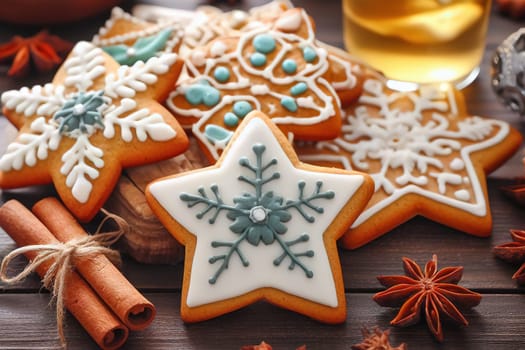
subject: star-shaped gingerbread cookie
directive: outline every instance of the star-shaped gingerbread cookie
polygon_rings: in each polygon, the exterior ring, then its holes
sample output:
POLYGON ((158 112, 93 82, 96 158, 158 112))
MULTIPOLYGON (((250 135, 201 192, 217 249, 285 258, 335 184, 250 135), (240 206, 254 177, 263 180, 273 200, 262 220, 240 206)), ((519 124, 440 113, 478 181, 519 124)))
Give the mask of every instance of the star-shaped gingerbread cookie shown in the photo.
POLYGON ((355 98, 359 89, 358 80, 348 63, 345 67, 343 60, 331 56, 326 48, 320 46, 316 41, 311 20, 303 9, 293 9, 285 12, 277 20, 267 23, 261 23, 250 30, 240 32, 238 36, 217 38, 203 47, 194 49, 189 55, 185 65, 190 79, 181 79, 167 101, 167 105, 184 127, 190 127, 211 161, 216 161, 241 120, 250 110, 260 110, 269 116, 285 134, 293 134, 295 138, 305 140, 323 140, 335 138, 339 133, 341 125, 340 102, 337 92, 325 76, 329 77, 344 91, 353 93, 344 94, 345 98, 355 98))
POLYGON ((381 77, 372 75, 364 82, 364 93, 356 103, 346 110, 341 136, 332 141, 313 144, 297 143, 295 146, 301 160, 318 165, 333 166, 367 172, 375 181, 375 193, 365 209, 342 239, 342 244, 348 248, 357 248, 384 234, 416 215, 421 215, 461 231, 478 236, 487 236, 491 234, 492 222, 486 187, 485 174, 493 170, 513 154, 520 144, 522 136, 505 122, 468 115, 462 95, 454 89, 435 86, 424 87, 417 91, 406 93, 395 92, 388 89, 381 77))
POLYGON ((361 211, 373 190, 372 181, 367 175, 350 171, 312 166, 299 162, 289 142, 263 112, 256 111, 249 114, 237 130, 229 145, 217 163, 210 167, 172 176, 155 181, 147 187, 146 197, 153 210, 167 228, 186 248, 181 309, 181 316, 185 322, 201 321, 224 314, 260 300, 265 300, 282 307, 328 323, 344 322, 346 316, 345 295, 336 242, 361 211))
POLYGON ((164 98, 178 77, 182 64, 177 55, 171 53, 151 58, 145 62, 140 61, 130 66, 121 66, 99 48, 87 42, 79 42, 57 73, 52 83, 41 86, 8 91, 2 94, 3 112, 19 130, 17 138, 8 147, 6 153, 0 157, 0 187, 5 189, 53 182, 58 193, 68 208, 82 221, 88 221, 96 214, 110 194, 120 175, 122 167, 135 166, 168 158, 183 152, 187 148, 188 140, 183 130, 170 113, 156 101, 164 98))

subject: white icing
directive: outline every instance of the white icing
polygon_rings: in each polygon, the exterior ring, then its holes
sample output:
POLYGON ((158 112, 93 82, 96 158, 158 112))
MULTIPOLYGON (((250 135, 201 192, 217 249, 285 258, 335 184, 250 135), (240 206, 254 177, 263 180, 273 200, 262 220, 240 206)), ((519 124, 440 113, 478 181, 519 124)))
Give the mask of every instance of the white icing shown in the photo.
POLYGON ((470 195, 468 191, 464 189, 456 191, 454 193, 455 198, 456 198, 459 200, 464 201, 466 202, 470 200, 470 195))
POLYGON ((110 73, 106 76, 105 83, 105 94, 112 98, 122 97, 129 98, 134 97, 139 92, 147 91, 149 85, 155 84, 158 80, 158 75, 165 74, 176 61, 178 56, 176 54, 168 53, 157 57, 152 57, 145 62, 141 61, 137 61, 131 66, 120 66, 116 74, 110 73))
MULTIPOLYGON (((252 7, 248 13, 240 10, 236 10, 229 12, 223 12, 218 8, 211 6, 199 6, 195 12, 148 5, 138 5, 133 8, 133 13, 137 16, 150 21, 164 20, 173 24, 177 24, 184 28, 184 35, 181 35, 181 45, 178 53, 184 58, 188 58, 193 49, 204 46, 217 37, 232 36, 236 36, 243 31, 250 31, 265 25, 279 18, 284 11, 293 7, 289 1, 273 1, 269 3, 261 6, 252 7)), ((114 23, 107 23, 105 27, 110 28, 114 23)), ((96 38, 99 39, 102 34, 100 33, 96 38)))
POLYGON ((383 91, 383 83, 373 80, 367 80, 364 85, 364 93, 360 98, 361 107, 355 108, 354 115, 348 115, 343 130, 343 136, 333 141, 317 143, 319 151, 328 151, 334 153, 300 156, 303 161, 334 161, 349 169, 368 171, 375 181, 377 191, 382 190, 390 196, 368 207, 353 224, 352 228, 358 227, 383 209, 407 194, 413 193, 464 211, 477 216, 484 216, 487 212, 487 206, 480 181, 470 158, 472 153, 491 147, 503 141, 509 133, 509 124, 498 120, 471 117, 452 123, 459 118, 456 114, 458 110, 453 93, 441 91, 431 87, 420 90, 420 97, 414 93, 394 93, 387 96, 383 91), (405 96, 411 99, 413 111, 400 111, 390 107, 396 100, 405 96), (366 105, 379 108, 380 118, 374 118, 368 115, 366 105), (369 170, 369 161, 381 161, 381 169, 373 174, 369 170), (431 181, 437 181, 439 194, 420 185, 427 184, 431 181), (391 172, 400 167, 404 172, 393 181, 388 178, 391 172), (431 120, 422 124, 422 114, 425 110, 431 112, 431 120), (453 196, 446 195, 448 186, 454 186, 453 196), (337 154, 340 149, 350 153, 345 162, 346 156, 337 154), (476 141, 462 146, 461 140, 476 141), (449 161, 447 155, 458 154, 449 161))
POLYGON ((48 152, 55 150, 60 142, 61 137, 55 125, 47 123, 45 117, 38 117, 31 123, 30 128, 31 133, 24 133, 20 134, 15 141, 9 144, 4 155, 0 159, 0 171, 20 170, 25 165, 32 167, 36 164, 38 160, 42 160, 48 158, 48 152))
POLYGON ((230 22, 230 27, 233 28, 238 28, 245 24, 248 19, 248 15, 246 12, 239 10, 234 10, 231 15, 230 22))
POLYGON ((115 125, 118 125, 121 133, 120 138, 127 143, 133 141, 133 134, 132 130, 134 130, 138 140, 144 142, 149 138, 155 141, 166 141, 175 137, 176 133, 169 125, 165 123, 161 115, 157 113, 151 114, 147 108, 143 108, 139 110, 133 111, 136 108, 137 104, 133 99, 125 98, 120 101, 120 105, 106 112, 104 120, 104 137, 110 139, 115 136, 115 125), (127 115, 123 117, 126 113, 127 115))
POLYGON ((135 56, 136 52, 136 50, 132 47, 128 48, 126 51, 126 55, 132 57, 130 56, 135 56))
POLYGON ((269 93, 270 91, 268 86, 266 85, 262 85, 262 84, 260 85, 255 85, 251 86, 250 90, 253 95, 265 95, 269 93))
POLYGON ((296 11, 291 11, 293 12, 289 12, 282 16, 276 21, 275 26, 278 30, 287 31, 297 31, 300 27, 303 19, 300 13, 296 11))
MULTIPOLYGON (((158 81, 158 76, 166 73, 178 57, 172 53, 152 58, 145 63, 141 62, 130 67, 121 67, 117 73, 106 74, 105 61, 108 56, 104 55, 101 50, 86 42, 80 42, 73 49, 71 54, 64 63, 65 78, 63 83, 70 88, 76 89, 65 94, 66 86, 49 84, 5 92, 1 98, 5 108, 35 119, 30 122, 28 130, 19 134, 18 138, 8 146, 6 152, 0 159, 0 167, 2 171, 21 170, 25 165, 31 167, 49 158, 50 152, 59 150, 63 136, 59 131, 60 122, 53 120, 53 115, 62 108, 64 104, 84 92, 104 90, 103 103, 98 109, 104 128, 103 135, 107 140, 115 137, 116 125, 120 131, 119 138, 128 143, 135 137, 140 141, 151 139, 155 141, 165 141, 176 137, 176 133, 160 114, 151 112, 146 108, 137 109, 141 106, 127 97, 136 95, 147 90, 158 81), (108 85, 93 90, 95 81, 99 79, 108 85), (124 97, 121 101, 111 98, 124 97)), ((60 173, 66 177, 66 184, 71 190, 72 196, 81 203, 85 203, 89 200, 93 187, 92 180, 99 178, 99 171, 104 165, 102 149, 93 144, 91 136, 95 134, 101 125, 84 125, 86 130, 75 129, 67 132, 67 138, 74 139, 73 145, 62 153, 60 173)), ((84 114, 86 106, 82 104, 72 105, 72 116, 80 117, 84 114)))
POLYGON ((437 180, 438 185, 438 189, 441 194, 445 194, 446 193, 446 189, 448 184, 455 185, 459 185, 463 183, 463 179, 462 176, 457 174, 444 172, 442 173, 436 173, 432 172, 428 175, 435 177, 437 180))
POLYGON ((249 217, 252 222, 257 223, 262 223, 267 219, 268 215, 268 214, 265 208, 261 206, 251 208, 249 217))
POLYGON ((79 104, 74 105, 73 108, 73 114, 77 116, 82 114, 85 113, 85 108, 83 104, 77 103, 79 104))
POLYGON ((63 86, 55 86, 51 84, 47 84, 43 86, 37 85, 31 88, 23 87, 19 90, 13 90, 7 91, 2 94, 1 101, 5 108, 11 110, 15 110, 17 114, 22 114, 27 117, 37 114, 37 115, 50 117, 65 103, 64 90, 65 90, 63 86))
MULTIPOLYGON (((260 26, 253 30, 241 32, 235 49, 215 57, 214 51, 219 51, 213 48, 219 41, 215 42, 210 49, 210 54, 203 57, 200 50, 195 51, 186 62, 186 66, 188 73, 194 80, 179 81, 178 86, 170 95, 167 101, 167 106, 176 114, 182 116, 191 116, 200 120, 192 127, 194 134, 202 143, 207 144, 208 151, 217 158, 222 147, 207 141, 202 129, 195 125, 205 125, 219 109, 215 106, 209 109, 195 108, 191 106, 188 110, 176 105, 176 98, 182 96, 185 92, 184 86, 192 85, 197 81, 206 80, 215 88, 219 89, 224 100, 229 96, 236 96, 247 94, 241 90, 249 88, 250 93, 259 101, 271 96, 271 101, 266 101, 268 108, 266 112, 276 124, 305 126, 318 124, 337 115, 334 104, 339 102, 336 94, 332 87, 322 76, 329 68, 327 51, 317 46, 311 24, 306 13, 302 10, 296 11, 298 17, 307 29, 306 37, 302 37, 295 33, 287 33, 273 29, 268 25, 260 26), (254 38, 260 33, 267 33, 275 39, 278 50, 272 56, 272 60, 266 64, 264 70, 253 67, 248 57, 243 55, 247 46, 251 46, 254 38), (294 50, 300 50, 307 45, 316 51, 318 57, 315 63, 306 65, 299 71, 292 75, 275 74, 281 70, 280 65, 283 59, 294 50), (308 87, 307 92, 296 100, 300 108, 308 109, 309 118, 300 118, 301 112, 292 113, 282 108, 278 109, 269 107, 278 105, 283 97, 290 97, 289 85, 303 81, 308 87), (219 66, 229 67, 235 78, 224 84, 218 83, 213 77, 214 69, 219 66), (276 89, 281 89, 285 93, 279 93, 276 89), (251 80, 257 81, 255 85, 251 80), (264 85, 260 80, 265 80, 264 85)), ((222 100, 217 106, 223 106, 222 100)))
POLYGON ((450 167, 452 170, 459 171, 464 169, 465 165, 464 161, 459 158, 455 158, 451 161, 450 166, 450 167))
MULTIPOLYGON (((354 72, 354 67, 360 67, 356 64, 354 66, 351 62, 351 58, 349 57, 346 59, 339 58, 337 55, 333 54, 328 56, 330 61, 334 61, 339 65, 343 67, 345 73, 344 75, 344 79, 340 81, 334 81, 336 80, 330 82, 332 86, 336 91, 345 90, 351 89, 356 87, 357 82, 357 78, 354 72)), ((316 43, 321 46, 324 45, 318 41, 316 43)))
POLYGON ((100 175, 98 169, 103 168, 104 164, 103 157, 103 151, 99 148, 91 144, 88 136, 83 134, 78 136, 73 146, 63 154, 62 159, 63 164, 60 169, 60 173, 66 176, 66 185, 72 189, 72 194, 80 203, 84 203, 88 201, 93 186, 87 178, 94 180, 100 175))
POLYGON ((225 44, 223 42, 219 41, 215 41, 212 45, 210 49, 210 53, 212 56, 213 57, 217 57, 221 56, 225 53, 227 48, 225 44))
POLYGON ((98 46, 107 46, 121 44, 125 44, 130 41, 134 41, 140 38, 148 37, 156 34, 163 30, 168 29, 172 31, 170 38, 164 47, 163 52, 171 52, 176 45, 181 42, 184 31, 182 29, 180 23, 175 23, 172 21, 159 21, 155 24, 152 23, 133 16, 119 8, 115 7, 112 12, 110 17, 106 22, 104 26, 100 28, 98 34, 92 38, 92 43, 98 46), (132 31, 108 37, 106 37, 117 22, 122 20, 144 27, 141 29, 132 31))
POLYGON ((74 47, 70 55, 63 65, 66 71, 66 77, 64 81, 64 85, 69 87, 74 86, 79 91, 85 91, 93 85, 95 80, 103 75, 106 70, 104 65, 105 61, 103 53, 101 49, 88 42, 79 42, 74 47))
POLYGON ((197 67, 200 67, 205 65, 206 63, 205 53, 204 52, 199 50, 196 50, 191 53, 190 58, 191 63, 197 67))
POLYGON ((333 276, 323 241, 323 234, 341 209, 363 183, 363 177, 359 175, 341 175, 307 171, 295 168, 286 155, 275 137, 262 120, 256 118, 252 120, 239 135, 222 162, 220 168, 197 172, 157 181, 149 186, 150 193, 169 214, 197 238, 188 289, 187 306, 194 307, 235 297, 265 287, 274 288, 328 306, 335 307, 341 303, 337 298, 333 276), (306 232, 310 235, 310 240, 301 244, 301 250, 312 249, 316 254, 304 262, 313 272, 313 278, 307 278, 302 270, 297 268, 290 270, 283 266, 275 266, 272 262, 282 251, 278 244, 252 246, 244 242, 240 248, 249 261, 249 266, 243 266, 238 258, 232 258, 228 267, 212 286, 207 280, 218 270, 216 264, 210 264, 207 259, 221 252, 211 246, 211 241, 232 241, 238 236, 229 229, 231 222, 223 212, 218 216, 217 221, 212 226, 205 218, 200 220, 195 217, 196 211, 191 209, 179 197, 181 193, 197 193, 198 187, 204 187, 208 192, 210 187, 215 184, 219 186, 221 198, 228 203, 232 203, 234 197, 244 192, 252 193, 254 188, 237 179, 236 173, 252 176, 254 174, 239 166, 239 158, 244 157, 254 160, 252 146, 257 143, 263 143, 267 148, 263 159, 275 158, 279 161, 275 170, 281 173, 280 178, 265 184, 264 191, 273 191, 286 198, 296 198, 298 194, 297 184, 300 179, 306 182, 306 193, 310 193, 316 181, 323 181, 323 190, 334 190, 335 198, 318 203, 324 208, 324 213, 315 216, 315 222, 309 224, 295 211, 290 211, 292 218, 286 225, 288 229, 285 235, 290 240, 306 232))

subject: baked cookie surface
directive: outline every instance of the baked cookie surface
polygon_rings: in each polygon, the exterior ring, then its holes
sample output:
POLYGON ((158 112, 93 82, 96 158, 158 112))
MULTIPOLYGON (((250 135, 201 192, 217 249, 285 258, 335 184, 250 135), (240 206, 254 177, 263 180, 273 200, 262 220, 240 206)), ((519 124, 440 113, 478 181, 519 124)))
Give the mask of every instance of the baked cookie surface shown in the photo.
MULTIPOLYGON (((311 21, 303 9, 293 9, 284 13, 277 21, 259 25, 247 32, 241 32, 239 36, 218 38, 201 48, 193 49, 186 61, 186 68, 189 79, 181 79, 167 101, 167 105, 183 126, 190 127, 212 162, 217 159, 243 117, 251 110, 260 110, 269 116, 285 134, 293 134, 295 138, 306 140, 319 140, 332 139, 338 135, 341 127, 340 102, 337 93, 325 76, 331 67, 328 50, 317 45, 311 21)), ((349 72, 351 76, 336 82, 357 88, 357 79, 350 70, 343 69, 338 64, 337 71, 344 75, 349 72)))
POLYGON ((99 48, 88 42, 79 42, 57 73, 52 83, 41 86, 8 91, 2 94, 3 112, 13 125, 19 129, 18 137, 9 145, 5 154, 0 158, 0 187, 5 189, 40 184, 53 183, 60 197, 77 218, 83 221, 89 221, 103 205, 117 181, 123 167, 139 165, 165 159, 183 152, 188 146, 187 136, 174 118, 157 100, 169 90, 179 74, 182 65, 176 54, 167 54, 149 59, 145 62, 140 61, 131 66, 121 66, 99 48))
POLYGON ((179 174, 155 181, 148 186, 146 197, 153 210, 167 228, 186 248, 181 309, 181 316, 185 322, 201 321, 235 310, 262 299, 321 321, 331 323, 343 322, 346 318, 346 303, 336 241, 342 235, 364 206, 372 191, 371 179, 363 174, 337 169, 329 169, 300 163, 286 138, 265 115, 257 111, 246 117, 219 161, 213 166, 183 174, 179 174))
POLYGON ((333 141, 306 144, 297 142, 295 147, 302 161, 324 166, 332 166, 366 172, 375 180, 375 193, 366 208, 342 239, 342 244, 348 248, 357 248, 384 234, 416 215, 420 215, 467 233, 479 236, 487 236, 491 234, 492 220, 487 195, 485 174, 493 170, 512 155, 521 142, 521 134, 502 121, 467 115, 462 94, 452 88, 426 87, 414 92, 402 93, 389 90, 379 77, 370 77, 364 84, 364 92, 358 101, 346 110, 341 136, 333 141))

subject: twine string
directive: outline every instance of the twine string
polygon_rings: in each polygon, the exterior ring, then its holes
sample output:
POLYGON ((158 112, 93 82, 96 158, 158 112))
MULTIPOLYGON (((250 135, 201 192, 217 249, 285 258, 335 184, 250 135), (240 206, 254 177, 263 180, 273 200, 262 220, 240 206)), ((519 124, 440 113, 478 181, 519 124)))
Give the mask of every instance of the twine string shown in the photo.
POLYGON ((120 239, 129 229, 127 222, 119 216, 102 209, 102 212, 106 215, 97 228, 95 234, 71 240, 64 243, 28 245, 15 249, 4 257, 0 266, 0 279, 7 284, 14 284, 20 282, 45 263, 50 264, 42 280, 43 285, 52 292, 51 302, 56 301, 56 314, 57 328, 62 347, 66 344, 63 326, 65 312, 64 301, 67 277, 73 270, 75 266, 75 260, 103 253, 114 265, 119 265, 121 261, 119 252, 108 247, 120 239), (28 263, 21 272, 10 278, 7 274, 7 270, 10 263, 17 257, 28 252, 37 252, 36 257, 28 263), (104 233, 100 233, 107 220, 114 220, 117 226, 117 230, 104 233))

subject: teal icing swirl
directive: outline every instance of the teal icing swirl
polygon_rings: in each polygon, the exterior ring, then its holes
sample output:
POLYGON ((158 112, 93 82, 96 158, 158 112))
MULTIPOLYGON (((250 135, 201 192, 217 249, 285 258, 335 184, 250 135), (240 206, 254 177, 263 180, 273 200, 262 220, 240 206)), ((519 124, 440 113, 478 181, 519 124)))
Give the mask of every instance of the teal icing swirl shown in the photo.
POLYGON ((160 51, 165 48, 166 44, 172 33, 172 29, 165 29, 152 36, 140 38, 131 46, 122 44, 111 46, 107 46, 102 48, 105 52, 112 56, 120 65, 132 65, 138 61, 145 61, 154 56, 160 51))

